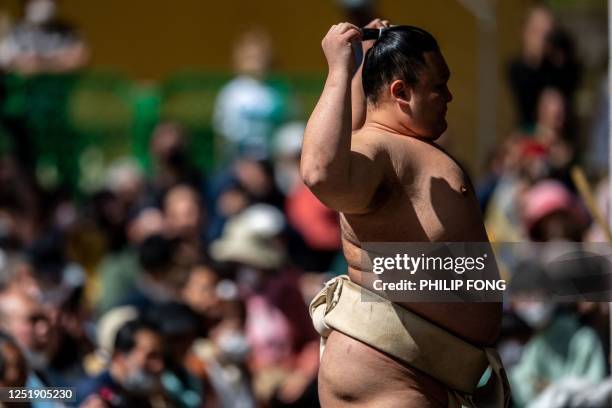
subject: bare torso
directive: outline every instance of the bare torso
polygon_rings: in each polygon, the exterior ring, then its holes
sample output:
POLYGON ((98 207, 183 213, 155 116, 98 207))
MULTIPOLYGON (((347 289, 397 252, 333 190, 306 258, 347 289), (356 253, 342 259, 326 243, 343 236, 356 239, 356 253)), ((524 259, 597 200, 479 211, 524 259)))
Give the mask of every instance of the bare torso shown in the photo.
MULTIPOLYGON (((362 280, 360 244, 364 242, 486 242, 487 238, 480 210, 471 183, 459 165, 439 148, 427 142, 410 137, 364 128, 353 136, 352 149, 364 152, 378 152, 370 155, 383 158, 377 164, 384 167, 384 181, 373 201, 371 211, 361 214, 341 214, 344 253, 349 265, 349 274, 352 280, 358 283, 362 280)), ((319 379, 321 401, 325 407, 342 406, 350 402, 351 406, 419 407, 446 406, 446 389, 439 382, 416 370, 401 364, 376 350, 338 332, 333 332, 328 340, 321 364, 319 379)), ((497 303, 400 303, 405 307, 454 334, 476 345, 492 344, 498 334, 501 320, 501 305, 497 303)))

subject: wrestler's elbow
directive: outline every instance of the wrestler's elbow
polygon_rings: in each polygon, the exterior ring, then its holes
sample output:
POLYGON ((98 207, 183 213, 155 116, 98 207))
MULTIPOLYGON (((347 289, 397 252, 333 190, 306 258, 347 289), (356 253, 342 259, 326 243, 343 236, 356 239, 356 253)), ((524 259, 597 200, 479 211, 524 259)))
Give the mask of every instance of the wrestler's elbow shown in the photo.
POLYGON ((306 160, 302 158, 300 169, 300 173, 303 183, 313 191, 317 190, 326 189, 329 185, 333 183, 333 179, 331 176, 331 171, 324 165, 314 160, 306 160))
POLYGON ((319 171, 315 166, 309 165, 303 158, 300 167, 300 175, 303 182, 307 187, 311 188, 316 185, 320 183, 322 179, 321 171, 319 171))
POLYGON ((325 170, 313 170, 311 171, 302 171, 302 181, 312 192, 316 196, 320 199, 329 195, 329 191, 330 192, 334 191, 334 184, 325 170))

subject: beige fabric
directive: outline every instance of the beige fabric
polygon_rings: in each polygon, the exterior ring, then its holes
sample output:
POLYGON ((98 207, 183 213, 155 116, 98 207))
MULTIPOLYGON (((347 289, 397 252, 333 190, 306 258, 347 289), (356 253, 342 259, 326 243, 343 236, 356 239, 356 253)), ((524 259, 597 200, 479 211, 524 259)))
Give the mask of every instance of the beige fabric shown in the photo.
POLYGON ((322 337, 322 352, 326 340, 332 329, 343 333, 392 356, 430 375, 449 387, 449 407, 454 400, 451 396, 455 396, 463 406, 474 407, 471 395, 476 389, 478 383, 488 365, 492 368, 500 401, 499 407, 506 407, 509 403, 509 385, 499 357, 494 349, 485 349, 474 346, 407 310, 350 281, 347 275, 331 279, 310 304, 310 313, 315 327, 322 337))

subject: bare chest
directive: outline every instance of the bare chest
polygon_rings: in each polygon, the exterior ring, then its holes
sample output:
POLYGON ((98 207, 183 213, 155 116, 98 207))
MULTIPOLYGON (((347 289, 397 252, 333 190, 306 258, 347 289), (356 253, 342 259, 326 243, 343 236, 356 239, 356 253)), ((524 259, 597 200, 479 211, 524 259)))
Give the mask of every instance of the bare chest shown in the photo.
POLYGON ((404 156, 403 160, 409 165, 396 165, 383 188, 381 205, 370 213, 357 216, 346 216, 342 223, 347 237, 362 242, 399 241, 412 242, 435 241, 486 241, 486 235, 478 202, 471 182, 459 164, 442 151, 430 147, 421 151, 410 152, 411 162, 404 156))

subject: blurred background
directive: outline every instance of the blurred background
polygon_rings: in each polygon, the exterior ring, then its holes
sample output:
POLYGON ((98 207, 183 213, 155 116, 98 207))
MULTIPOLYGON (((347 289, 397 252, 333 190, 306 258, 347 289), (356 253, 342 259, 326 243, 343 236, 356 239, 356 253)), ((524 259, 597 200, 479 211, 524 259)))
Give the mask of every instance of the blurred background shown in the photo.
MULTIPOLYGON (((437 38, 452 73, 449 86, 455 97, 448 113, 449 128, 439 142, 464 165, 474 182, 490 238, 495 242, 609 242, 608 154, 609 116, 607 9, 606 0, 436 0, 427 2, 384 0, 265 1, 153 1, 1 0, 0 5, 0 386, 72 386, 77 390, 76 406, 315 407, 319 345, 306 306, 327 279, 345 272, 337 215, 323 206, 300 181, 298 166, 304 125, 322 90, 326 69, 319 43, 331 25, 344 20, 363 26, 376 17, 425 28, 437 38)), ((516 407, 596 407, 611 406, 609 303, 579 302, 556 304, 527 298, 505 302, 503 332, 497 345, 510 373, 516 407)), ((556 277, 555 272, 533 263, 503 271, 526 293, 539 291, 538 276, 556 277)), ((584 264, 562 272, 564 278, 585 272, 584 264)))

